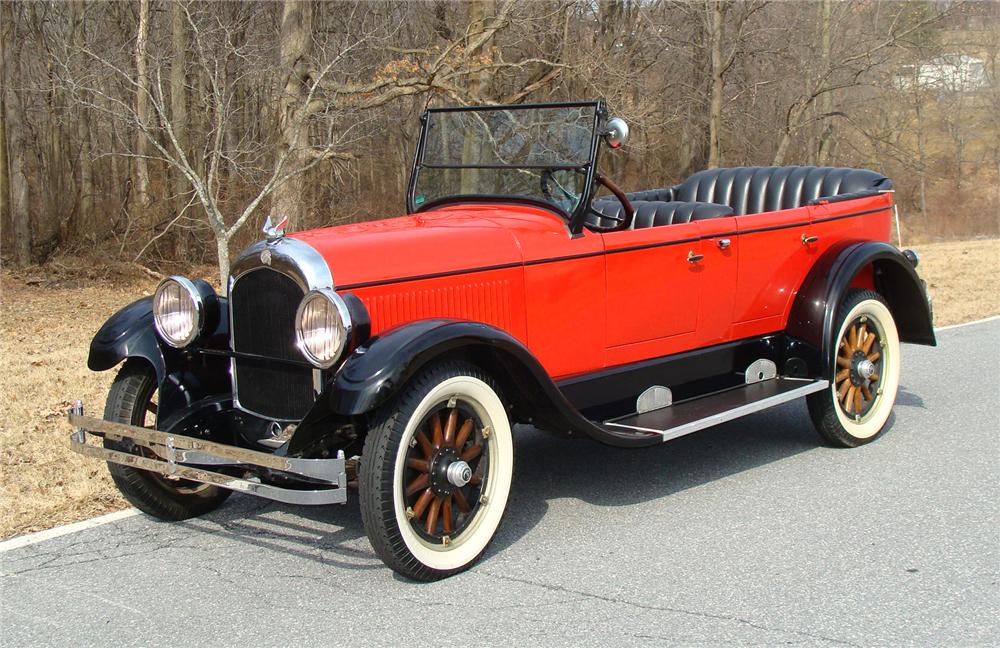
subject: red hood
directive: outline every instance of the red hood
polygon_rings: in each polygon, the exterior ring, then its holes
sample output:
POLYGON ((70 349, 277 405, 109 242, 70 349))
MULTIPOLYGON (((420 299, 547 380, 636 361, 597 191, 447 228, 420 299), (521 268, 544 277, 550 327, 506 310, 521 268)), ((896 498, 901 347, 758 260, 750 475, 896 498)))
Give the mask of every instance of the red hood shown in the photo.
POLYGON ((299 232, 289 235, 309 244, 323 256, 331 270, 335 286, 339 287, 479 268, 523 263, 524 259, 517 233, 518 229, 539 231, 566 236, 565 226, 557 216, 541 209, 509 205, 466 205, 446 208, 402 217, 299 232))

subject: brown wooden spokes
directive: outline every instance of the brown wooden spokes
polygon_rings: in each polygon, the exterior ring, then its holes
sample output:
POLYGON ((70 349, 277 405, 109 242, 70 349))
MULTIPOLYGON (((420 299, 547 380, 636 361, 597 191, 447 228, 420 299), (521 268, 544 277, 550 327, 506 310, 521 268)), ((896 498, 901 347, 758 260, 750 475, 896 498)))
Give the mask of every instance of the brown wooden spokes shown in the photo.
POLYGON ((847 328, 839 344, 836 362, 837 371, 834 378, 837 401, 846 414, 858 417, 864 415, 871 407, 879 393, 881 343, 877 330, 869 324, 867 317, 862 317, 851 323, 847 328))
POLYGON ((485 433, 475 418, 453 402, 427 416, 417 429, 406 456, 403 486, 407 506, 406 513, 413 526, 435 540, 448 544, 474 516, 479 506, 488 450, 485 433), (467 484, 459 487, 448 478, 448 465, 465 461, 473 473, 467 484))

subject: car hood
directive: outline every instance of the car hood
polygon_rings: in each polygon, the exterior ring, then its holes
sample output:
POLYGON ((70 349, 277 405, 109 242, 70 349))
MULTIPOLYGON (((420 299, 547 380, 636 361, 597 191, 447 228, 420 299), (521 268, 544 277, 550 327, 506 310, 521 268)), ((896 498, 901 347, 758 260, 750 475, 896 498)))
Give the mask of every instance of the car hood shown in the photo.
POLYGON ((310 245, 323 256, 331 270, 336 288, 341 289, 478 269, 522 264, 524 260, 518 236, 518 229, 528 231, 547 230, 567 236, 563 220, 549 212, 535 208, 505 205, 467 205, 446 208, 400 217, 299 232, 289 235, 310 245))

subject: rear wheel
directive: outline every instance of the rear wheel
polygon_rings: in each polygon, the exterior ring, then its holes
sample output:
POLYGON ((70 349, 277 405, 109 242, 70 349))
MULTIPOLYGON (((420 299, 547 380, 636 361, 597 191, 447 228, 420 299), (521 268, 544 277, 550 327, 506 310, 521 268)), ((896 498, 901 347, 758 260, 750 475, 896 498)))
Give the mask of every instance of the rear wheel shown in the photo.
MULTIPOLYGON (((115 463, 107 462, 114 483, 128 502, 145 513, 164 520, 182 520, 207 513, 217 508, 230 495, 231 491, 214 486, 159 474, 115 463)), ((106 403, 104 418, 110 421, 155 429, 158 402, 156 374, 146 362, 132 360, 127 362, 118 373, 111 387, 106 403)), ((114 441, 106 438, 103 446, 108 449, 157 458, 151 451, 136 444, 129 439, 114 441)))
POLYGON ((873 441, 883 433, 898 391, 900 370, 900 345, 898 332, 891 313, 880 294, 867 290, 854 290, 849 293, 839 309, 836 332, 836 358, 832 372, 830 389, 810 395, 807 399, 808 407, 813 423, 821 435, 834 446, 854 447, 873 441))
POLYGON ((492 539, 504 514, 512 480, 513 450, 511 427, 494 381, 480 369, 466 364, 441 364, 421 373, 404 388, 397 399, 378 414, 367 436, 361 462, 360 493, 362 515, 367 534, 377 554, 392 570, 415 580, 433 581, 465 570, 483 554, 492 539))

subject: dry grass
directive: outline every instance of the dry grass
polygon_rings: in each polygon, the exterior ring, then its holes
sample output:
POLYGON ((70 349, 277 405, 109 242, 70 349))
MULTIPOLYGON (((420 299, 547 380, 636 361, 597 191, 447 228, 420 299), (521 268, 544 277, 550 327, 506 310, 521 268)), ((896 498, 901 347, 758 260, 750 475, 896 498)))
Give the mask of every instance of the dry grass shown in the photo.
MULTIPOLYGON (((5 270, 0 278, 0 437, 5 441, 0 449, 0 539, 89 517, 127 506, 114 489, 104 465, 71 452, 67 448, 68 427, 62 420, 71 399, 82 398, 91 412, 100 412, 114 372, 91 373, 85 366, 90 337, 110 314, 129 302, 152 291, 156 280, 129 265, 99 265, 78 259, 64 260, 15 274, 5 270)), ((931 286, 939 326, 1000 314, 1000 239, 926 244, 917 248, 922 255, 921 273, 931 286)), ((212 277, 212 268, 199 268, 199 276, 212 277)))
POLYGON ((913 246, 921 256, 919 272, 929 285, 929 291, 934 300, 935 324, 941 326, 971 321, 1000 314, 1000 239, 981 239, 977 240, 934 243, 913 246))

